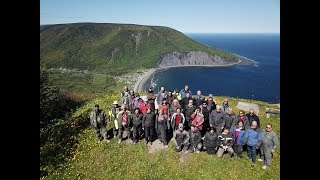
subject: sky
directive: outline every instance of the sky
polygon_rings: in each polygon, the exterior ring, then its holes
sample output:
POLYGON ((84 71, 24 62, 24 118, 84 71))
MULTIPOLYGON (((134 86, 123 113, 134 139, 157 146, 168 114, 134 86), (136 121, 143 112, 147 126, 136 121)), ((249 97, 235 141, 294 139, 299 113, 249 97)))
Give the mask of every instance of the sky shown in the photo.
POLYGON ((170 27, 184 33, 280 33, 280 0, 40 0, 40 25, 53 24, 59 24, 85 22, 106 23, 137 24, 143 25, 164 26, 170 27))

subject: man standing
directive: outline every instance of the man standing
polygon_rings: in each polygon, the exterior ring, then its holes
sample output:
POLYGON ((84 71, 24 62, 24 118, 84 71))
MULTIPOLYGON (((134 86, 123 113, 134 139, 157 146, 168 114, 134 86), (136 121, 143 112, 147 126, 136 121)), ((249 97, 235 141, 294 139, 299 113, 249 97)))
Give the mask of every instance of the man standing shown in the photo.
POLYGON ((96 135, 98 139, 98 142, 102 141, 103 139, 107 142, 109 142, 108 138, 107 140, 107 136, 106 125, 107 125, 106 120, 106 115, 104 111, 100 109, 98 104, 96 104, 95 107, 94 111, 92 111, 90 115, 91 125, 95 128, 96 132, 96 135), (100 129, 102 131, 103 137, 101 137, 100 129))
POLYGON ((153 136, 155 129, 155 113, 150 110, 152 109, 148 108, 146 113, 143 115, 142 126, 142 127, 145 132, 145 141, 147 145, 150 141, 151 146, 152 144, 153 136))
POLYGON ((132 113, 131 119, 133 130, 133 144, 136 144, 140 138, 140 137, 142 133, 142 122, 143 114, 141 113, 139 108, 135 108, 133 114, 132 113))
POLYGON ((113 135, 115 138, 118 134, 118 120, 117 116, 121 109, 122 108, 118 105, 118 101, 114 101, 113 103, 113 107, 111 109, 111 120, 113 131, 113 135))
POLYGON ((209 116, 209 119, 210 127, 214 127, 216 129, 216 133, 219 134, 221 134, 222 130, 225 125, 224 112, 221 111, 221 107, 220 105, 216 105, 216 109, 211 112, 209 116))
POLYGON ((199 107, 201 104, 202 106, 202 104, 205 99, 204 95, 203 97, 200 90, 198 90, 197 93, 196 97, 194 99, 194 103, 196 107, 199 107))
POLYGON ((247 113, 246 115, 249 121, 250 125, 252 124, 252 121, 256 121, 257 123, 257 127, 260 128, 260 122, 259 117, 255 114, 253 109, 251 108, 249 111, 248 115, 247 113))
POLYGON ((180 97, 182 98, 186 97, 186 93, 189 93, 191 98, 192 96, 192 94, 190 88, 189 90, 189 85, 185 85, 184 89, 181 89, 180 93, 178 93, 182 96, 180 97))
POLYGON ((129 126, 131 118, 131 114, 130 111, 127 110, 125 105, 122 105, 121 107, 121 111, 119 112, 117 116, 118 116, 118 132, 118 143, 122 143, 121 142, 123 138, 123 133, 125 133, 125 136, 128 137, 129 137, 130 132, 129 130, 129 126))
POLYGON ((263 162, 263 169, 267 169, 271 164, 272 158, 275 151, 276 146, 279 144, 277 135, 272 129, 272 125, 267 123, 266 130, 262 132, 262 142, 261 151, 263 162))
POLYGON ((255 121, 253 121, 250 129, 248 130, 247 131, 244 137, 244 142, 247 142, 244 144, 247 144, 248 158, 252 160, 252 165, 254 168, 256 161, 256 153, 257 149, 259 149, 261 145, 262 141, 262 134, 260 130, 257 126, 257 122, 255 121))

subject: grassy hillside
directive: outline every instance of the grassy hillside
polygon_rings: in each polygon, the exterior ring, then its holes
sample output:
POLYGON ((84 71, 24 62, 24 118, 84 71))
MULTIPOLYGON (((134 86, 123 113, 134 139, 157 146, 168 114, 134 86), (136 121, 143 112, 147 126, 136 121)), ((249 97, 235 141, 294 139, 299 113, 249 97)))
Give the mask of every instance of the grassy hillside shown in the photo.
MULTIPOLYGON (((175 152, 173 143, 170 141, 168 150, 161 150, 152 154, 148 153, 146 145, 141 141, 135 145, 122 143, 118 144, 116 139, 112 139, 110 143, 97 143, 95 135, 95 131, 88 126, 78 133, 71 136, 65 135, 63 139, 70 139, 70 141, 65 140, 62 142, 68 142, 68 145, 61 144, 57 147, 72 147, 67 151, 69 156, 62 154, 64 161, 57 162, 49 150, 57 146, 53 144, 47 144, 41 148, 40 160, 47 163, 40 164, 42 171, 46 171, 48 175, 43 175, 40 179, 280 179, 280 145, 277 149, 273 159, 271 168, 266 170, 261 169, 262 163, 257 161, 257 167, 251 167, 251 161, 244 158, 240 159, 235 158, 229 159, 226 155, 220 159, 215 156, 209 156, 205 152, 189 154, 183 163, 179 161, 185 154, 175 152)), ((89 113, 96 104, 100 104, 101 108, 105 110, 109 109, 113 101, 119 98, 117 94, 107 94, 104 96, 98 97, 88 102, 74 112, 68 123, 73 130, 81 122, 89 125, 88 119, 89 113)), ((267 123, 271 123, 280 140, 280 115, 274 115, 267 119, 264 111, 266 107, 270 107, 274 108, 277 106, 266 103, 260 101, 229 98, 229 103, 238 115, 239 110, 235 107, 239 101, 249 102, 258 104, 260 108, 259 116, 261 123, 261 127, 265 127, 267 123)), ((218 104, 222 103, 224 97, 214 97, 218 104)))
POLYGON ((46 64, 48 68, 56 67, 76 68, 82 70, 87 70, 108 75, 116 75, 137 69, 155 67, 160 56, 175 51, 186 53, 192 51, 202 51, 228 59, 235 62, 235 56, 229 53, 209 47, 203 45, 186 36, 182 33, 173 29, 167 27, 119 24, 95 23, 77 23, 75 24, 64 24, 40 26, 40 56, 41 64, 46 64))

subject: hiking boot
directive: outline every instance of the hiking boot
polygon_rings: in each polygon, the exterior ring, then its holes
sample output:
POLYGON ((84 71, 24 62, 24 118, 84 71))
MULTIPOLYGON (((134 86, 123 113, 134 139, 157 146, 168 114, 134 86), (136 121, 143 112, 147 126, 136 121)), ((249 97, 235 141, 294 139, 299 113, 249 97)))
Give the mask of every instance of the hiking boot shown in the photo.
POLYGON ((118 142, 119 145, 121 143, 121 139, 119 139, 118 142))
POLYGON ((147 146, 148 142, 148 141, 145 142, 147 146))
POLYGON ((105 139, 105 140, 108 144, 110 141, 111 140, 105 139))
POLYGON ((257 165, 254 163, 252 163, 251 166, 254 167, 257 165))
POLYGON ((267 168, 268 167, 264 165, 263 167, 262 165, 262 169, 266 170, 267 168))
POLYGON ((200 153, 200 151, 198 150, 196 150, 196 153, 200 153))
POLYGON ((168 145, 166 145, 163 147, 168 148, 168 145))
POLYGON ((260 158, 256 160, 260 161, 258 162, 262 162, 264 161, 260 158))
POLYGON ((151 140, 150 145, 152 145, 152 141, 151 140))

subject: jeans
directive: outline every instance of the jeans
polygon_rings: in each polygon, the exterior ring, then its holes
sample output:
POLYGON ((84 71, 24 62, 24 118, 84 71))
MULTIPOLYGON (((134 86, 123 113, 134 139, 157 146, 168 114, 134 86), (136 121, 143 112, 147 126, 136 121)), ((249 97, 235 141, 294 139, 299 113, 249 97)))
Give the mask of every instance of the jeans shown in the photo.
POLYGON ((248 156, 251 160, 252 158, 252 163, 256 163, 256 146, 255 145, 253 146, 249 146, 248 144, 247 148, 248 152, 248 156))

